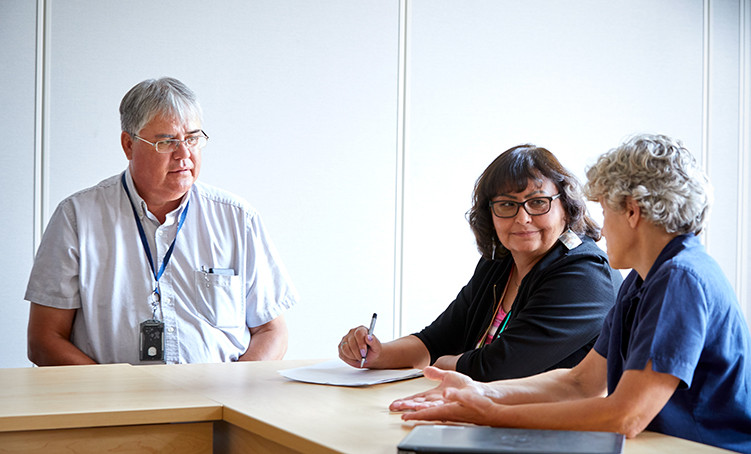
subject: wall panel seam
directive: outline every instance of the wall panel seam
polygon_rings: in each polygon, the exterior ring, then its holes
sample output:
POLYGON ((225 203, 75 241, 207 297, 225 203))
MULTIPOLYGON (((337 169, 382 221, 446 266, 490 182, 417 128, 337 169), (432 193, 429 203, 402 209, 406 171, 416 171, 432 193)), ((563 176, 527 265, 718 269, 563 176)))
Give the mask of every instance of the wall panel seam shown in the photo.
POLYGON ((749 106, 751 102, 749 82, 749 66, 751 62, 751 56, 749 56, 749 39, 751 39, 749 28, 751 22, 748 16, 751 9, 751 0, 739 0, 739 129, 737 210, 738 214, 736 260, 736 290, 742 308, 748 319, 749 311, 747 293, 747 283, 744 278, 748 273, 748 265, 749 259, 747 252, 748 229, 747 180, 749 176, 748 163, 746 155, 749 151, 749 137, 751 133, 749 129, 749 106))
MULTIPOLYGON (((709 175, 709 78, 710 24, 710 0, 703 0, 703 24, 702 37, 703 41, 702 60, 702 145, 701 154, 702 166, 706 174, 709 175)), ((701 236, 708 254, 710 251, 710 247, 708 239, 708 231, 710 227, 706 226, 704 235, 701 236)))
POLYGON ((34 148, 33 214, 32 241, 33 247, 32 258, 35 254, 41 240, 48 213, 49 187, 48 183, 49 175, 48 167, 49 113, 49 12, 50 6, 48 0, 37 0, 36 17, 35 79, 34 148))
POLYGON ((404 193, 406 154, 406 140, 407 130, 406 119, 407 107, 406 96, 407 82, 406 78, 407 52, 407 13, 408 9, 407 0, 399 0, 398 54, 397 111, 397 137, 396 170, 395 213, 394 288, 393 325, 393 333, 395 338, 401 337, 402 333, 403 299, 403 263, 404 249, 403 245, 404 225, 404 193))

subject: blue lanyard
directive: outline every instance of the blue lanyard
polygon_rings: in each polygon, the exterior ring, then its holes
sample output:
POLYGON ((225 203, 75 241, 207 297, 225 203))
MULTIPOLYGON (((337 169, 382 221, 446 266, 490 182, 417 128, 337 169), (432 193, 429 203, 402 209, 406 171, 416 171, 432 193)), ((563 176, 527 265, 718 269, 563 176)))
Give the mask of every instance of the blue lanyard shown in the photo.
POLYGON ((169 261, 172 255, 177 237, 184 223, 189 206, 189 200, 180 217, 175 237, 166 254, 158 272, 156 270, 148 242, 141 222, 126 183, 125 174, 123 172, 121 180, 127 196, 128 196, 137 226, 142 244, 147 257, 155 279, 155 287, 153 294, 157 296, 157 301, 151 301, 154 316, 156 312, 156 306, 159 301, 159 280, 164 272, 169 261))

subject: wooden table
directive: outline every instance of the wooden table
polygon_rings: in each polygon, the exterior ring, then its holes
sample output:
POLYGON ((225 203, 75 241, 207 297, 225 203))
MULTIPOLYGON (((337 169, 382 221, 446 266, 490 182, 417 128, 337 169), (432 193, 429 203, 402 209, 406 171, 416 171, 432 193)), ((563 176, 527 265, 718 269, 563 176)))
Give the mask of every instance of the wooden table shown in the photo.
POLYGON ((257 363, 195 364, 177 368, 169 366, 149 367, 148 372, 222 404, 224 408, 224 420, 228 424, 217 424, 215 447, 221 446, 221 452, 249 452, 241 448, 249 447, 260 453, 382 453, 395 454, 398 442, 407 435, 412 425, 403 424, 398 413, 388 411, 388 404, 397 398, 423 391, 432 385, 424 378, 366 387, 343 387, 308 384, 289 380, 279 374, 278 370, 312 364, 317 361, 284 361, 257 363))
MULTIPOLYGON (((338 453, 395 454, 397 444, 414 425, 402 422, 399 414, 388 411, 390 401, 431 388, 433 383, 423 378, 359 388, 338 387, 295 382, 280 376, 278 370, 314 364, 314 360, 272 362, 139 366, 118 365, 15 369, 0 369, 0 452, 103 452, 102 447, 118 447, 118 452, 139 452, 296 453, 338 453)), ((664 435, 646 432, 626 443, 626 454, 677 452, 684 454, 720 453, 724 450, 664 435)))
POLYGON ((212 453, 212 422, 222 418, 222 406, 216 402, 154 377, 141 368, 128 365, 100 365, 94 366, 0 369, 0 452, 103 452, 108 449, 118 448, 125 451, 136 448, 146 452, 158 452, 174 448, 173 452, 196 453, 212 453))

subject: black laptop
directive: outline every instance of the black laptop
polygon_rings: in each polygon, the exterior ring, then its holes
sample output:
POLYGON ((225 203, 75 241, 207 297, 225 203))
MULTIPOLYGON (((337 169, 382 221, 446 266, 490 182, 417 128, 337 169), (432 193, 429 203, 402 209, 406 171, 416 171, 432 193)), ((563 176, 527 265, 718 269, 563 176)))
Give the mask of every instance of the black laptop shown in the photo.
POLYGON ((487 454, 493 453, 502 454, 553 454, 621 454, 626 437, 618 433, 500 428, 477 426, 451 425, 417 425, 397 446, 397 454, 487 454))

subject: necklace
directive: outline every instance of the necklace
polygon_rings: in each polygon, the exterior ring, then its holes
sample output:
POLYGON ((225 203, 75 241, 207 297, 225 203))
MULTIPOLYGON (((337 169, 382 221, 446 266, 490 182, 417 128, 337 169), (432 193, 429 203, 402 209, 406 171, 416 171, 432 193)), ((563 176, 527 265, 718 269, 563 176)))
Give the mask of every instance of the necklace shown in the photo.
POLYGON ((518 273, 518 270, 515 266, 510 277, 513 281, 514 284, 518 289, 520 285, 520 276, 516 276, 517 273, 513 273, 513 271, 517 271, 518 273))

